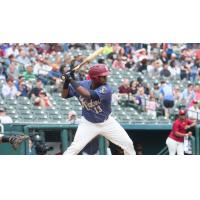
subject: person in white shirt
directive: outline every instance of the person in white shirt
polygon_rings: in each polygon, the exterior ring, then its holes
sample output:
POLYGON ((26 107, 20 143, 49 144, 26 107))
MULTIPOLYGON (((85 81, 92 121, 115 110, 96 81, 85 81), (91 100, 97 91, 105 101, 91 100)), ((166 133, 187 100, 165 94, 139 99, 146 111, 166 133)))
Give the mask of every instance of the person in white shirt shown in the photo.
POLYGON ((0 110, 0 123, 2 124, 13 123, 13 121, 11 117, 6 114, 6 112, 5 108, 1 107, 0 110))
POLYGON ((198 106, 198 101, 195 99, 194 98, 192 102, 193 104, 190 108, 189 106, 188 113, 188 118, 192 120, 200 120, 200 110, 198 106))
POLYGON ((16 86, 15 86, 13 77, 9 77, 4 85, 3 84, 2 90, 2 94, 4 98, 15 98, 18 91, 17 90, 16 86))

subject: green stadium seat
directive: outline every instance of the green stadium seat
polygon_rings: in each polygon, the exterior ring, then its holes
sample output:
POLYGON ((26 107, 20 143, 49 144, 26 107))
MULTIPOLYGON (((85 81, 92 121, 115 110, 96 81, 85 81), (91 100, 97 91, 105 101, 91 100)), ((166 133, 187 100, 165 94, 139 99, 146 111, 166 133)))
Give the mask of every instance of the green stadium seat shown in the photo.
POLYGON ((37 114, 39 115, 35 115, 36 122, 41 123, 48 123, 49 121, 49 117, 47 115, 43 114, 37 114))
POLYGON ((30 114, 26 115, 22 115, 21 118, 21 122, 31 122, 31 123, 35 122, 35 120, 33 116, 34 115, 28 115, 30 114))
POLYGON ((6 105, 14 106, 14 107, 18 105, 17 100, 14 98, 6 98, 4 101, 4 103, 8 104, 6 105))

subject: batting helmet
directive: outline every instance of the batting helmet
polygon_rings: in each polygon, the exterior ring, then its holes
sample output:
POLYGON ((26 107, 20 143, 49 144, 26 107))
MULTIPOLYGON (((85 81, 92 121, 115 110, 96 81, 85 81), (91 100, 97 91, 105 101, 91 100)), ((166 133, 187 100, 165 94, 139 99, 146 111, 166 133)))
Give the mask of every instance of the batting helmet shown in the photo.
POLYGON ((89 75, 92 80, 94 80, 99 79, 97 78, 103 76, 107 76, 109 75, 109 71, 107 66, 104 64, 96 64, 92 66, 89 71, 89 75))

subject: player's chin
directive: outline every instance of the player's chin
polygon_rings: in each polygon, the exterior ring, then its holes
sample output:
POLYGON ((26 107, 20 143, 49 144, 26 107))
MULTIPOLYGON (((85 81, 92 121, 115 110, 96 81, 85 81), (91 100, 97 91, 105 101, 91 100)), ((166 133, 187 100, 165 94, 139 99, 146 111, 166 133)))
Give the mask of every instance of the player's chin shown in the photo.
POLYGON ((107 80, 103 81, 100 83, 103 85, 107 83, 107 80))

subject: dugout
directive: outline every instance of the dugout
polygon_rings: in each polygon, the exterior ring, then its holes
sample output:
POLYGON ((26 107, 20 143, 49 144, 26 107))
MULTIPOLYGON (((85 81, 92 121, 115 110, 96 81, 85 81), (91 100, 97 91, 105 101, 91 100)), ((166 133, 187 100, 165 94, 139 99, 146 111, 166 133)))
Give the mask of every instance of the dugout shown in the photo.
MULTIPOLYGON (((165 141, 171 129, 172 124, 123 124, 123 126, 133 140, 135 145, 139 144, 142 146, 144 155, 150 155, 167 154, 165 141)), ((45 134, 45 142, 54 141, 60 141, 62 144, 62 152, 66 149, 70 142, 69 135, 70 131, 75 132, 77 125, 59 124, 41 124, 35 123, 31 124, 23 123, 14 123, 12 124, 8 124, 4 125, 4 130, 5 134, 19 134, 21 133, 30 134, 34 131, 39 131, 45 134)), ((17 151, 12 149, 11 144, 0 144, 0 155, 25 155, 29 154, 28 151, 28 143, 26 140, 20 147, 17 151)), ((194 136, 190 138, 193 144, 193 154, 200 154, 199 149, 199 132, 200 126, 199 128, 199 124, 196 128, 194 136)), ((100 137, 99 140, 99 145, 101 154, 105 154, 105 142, 104 138, 100 137)), ((115 145, 111 144, 112 151, 115 147, 115 145)))

